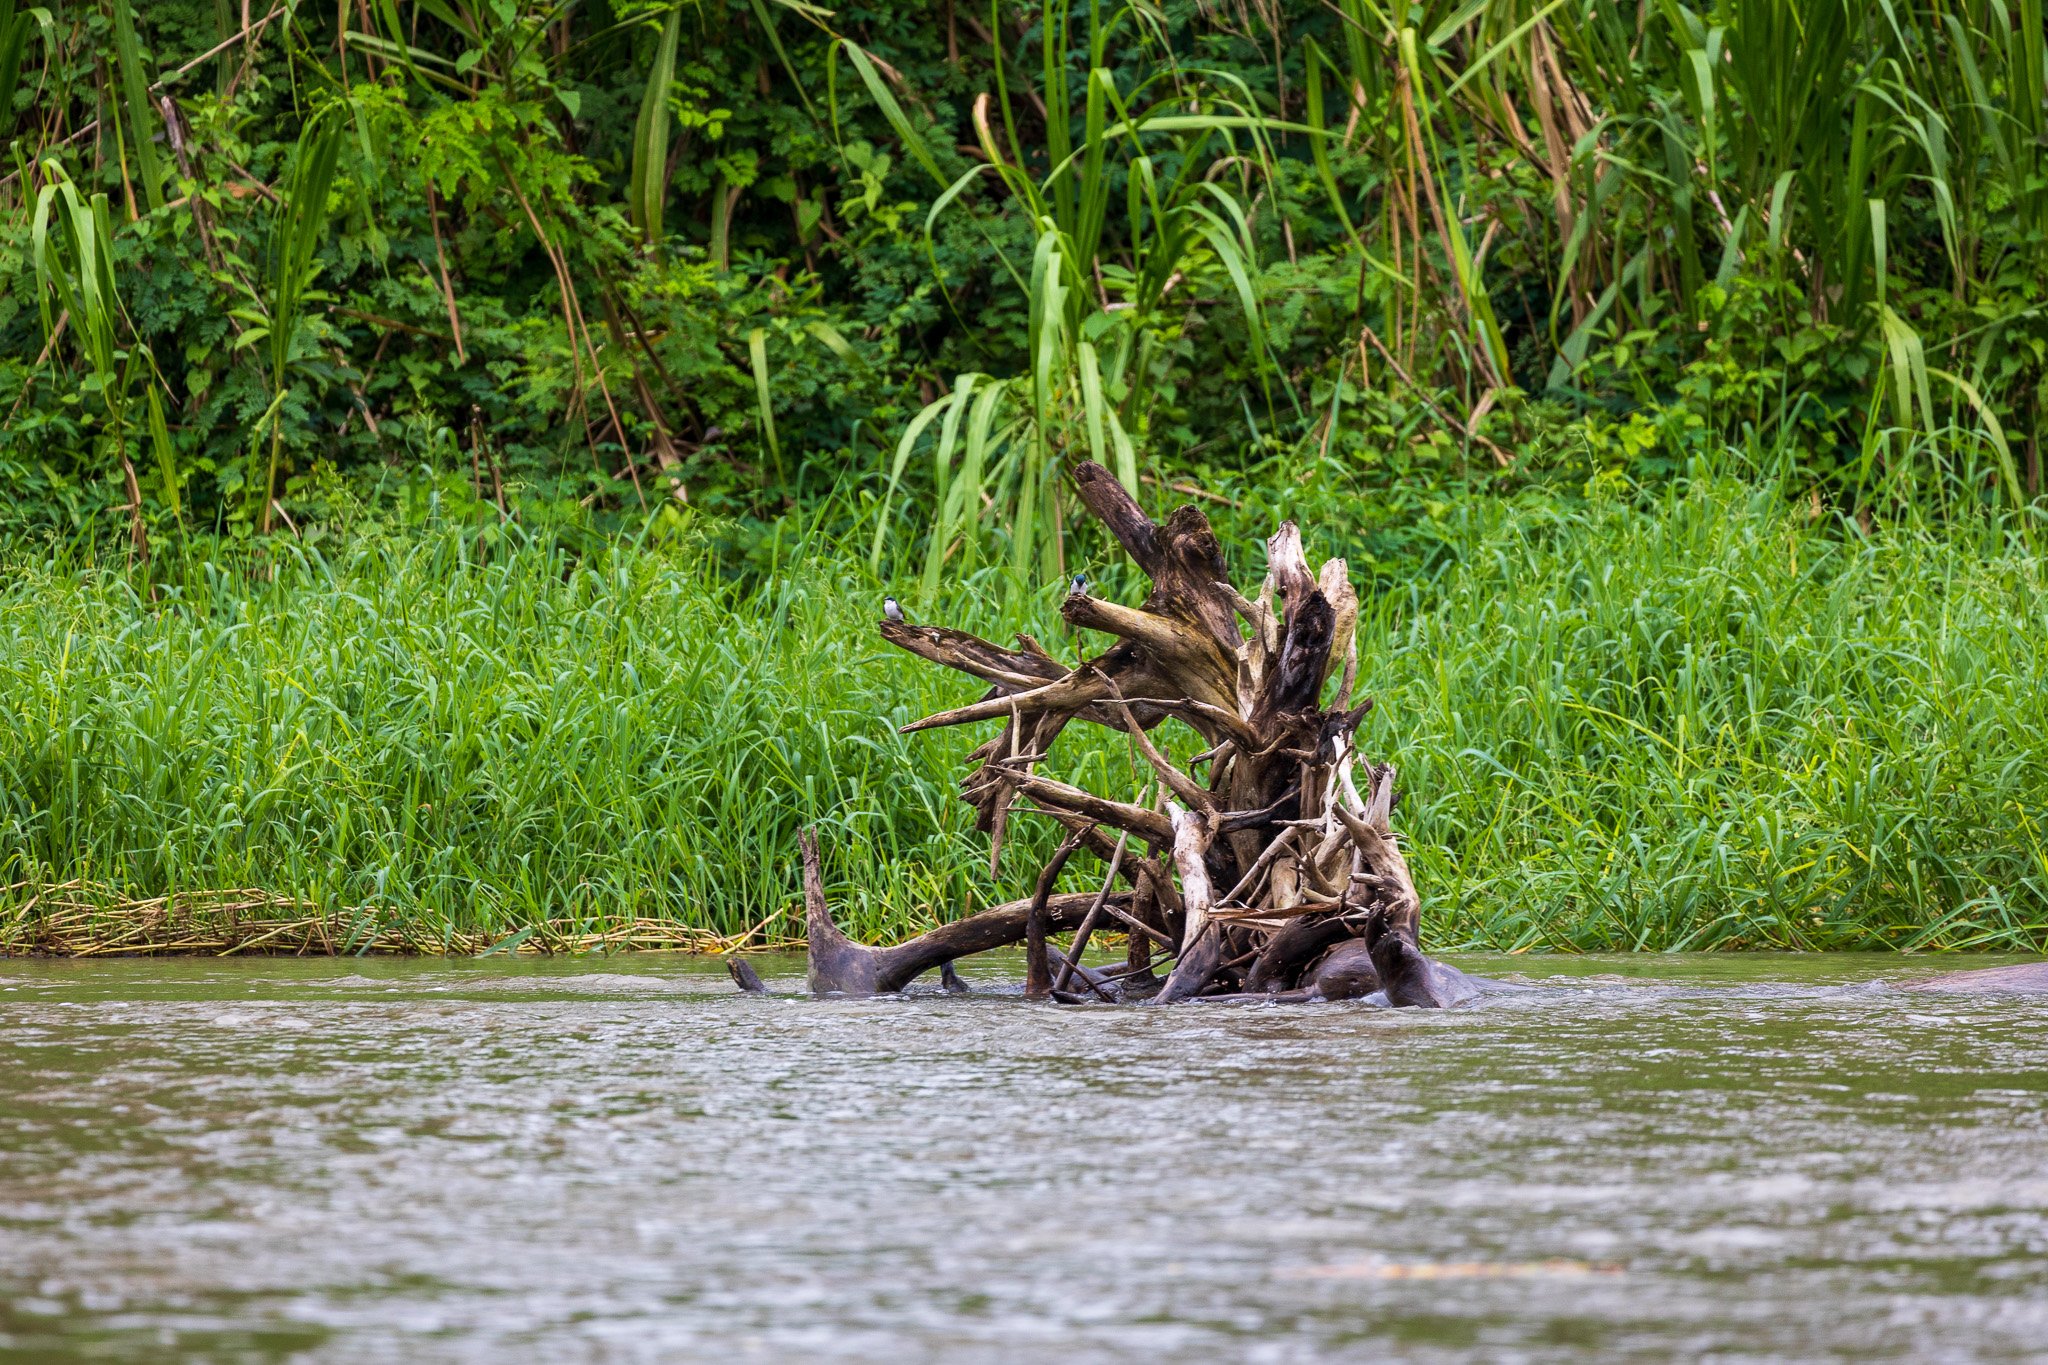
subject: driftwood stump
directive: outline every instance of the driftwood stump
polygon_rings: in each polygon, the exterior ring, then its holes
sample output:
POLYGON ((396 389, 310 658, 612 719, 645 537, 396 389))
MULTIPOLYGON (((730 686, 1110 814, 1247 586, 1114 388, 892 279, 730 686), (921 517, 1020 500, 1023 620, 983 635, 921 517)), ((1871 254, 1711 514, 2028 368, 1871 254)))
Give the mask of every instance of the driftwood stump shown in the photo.
POLYGON ((1108 649, 1070 668, 1025 635, 1012 650, 958 630, 887 619, 882 637, 913 654, 980 679, 990 689, 979 701, 912 722, 904 732, 997 721, 1001 730, 972 753, 962 790, 999 861, 1010 816, 1021 809, 1048 816, 1068 832, 1029 900, 1001 906, 884 950, 850 943, 832 922, 818 877, 815 841, 804 837, 811 990, 853 995, 899 990, 922 972, 967 954, 1025 941, 1028 995, 1068 1000, 1238 998, 1330 999, 1384 994, 1391 1004, 1441 1006, 1466 994, 1466 978, 1419 952, 1419 899, 1391 826, 1395 770, 1362 762, 1353 737, 1372 702, 1356 701, 1358 599, 1341 558, 1310 571, 1297 527, 1285 522, 1266 544, 1266 578, 1250 598, 1231 586, 1220 543, 1199 509, 1182 505, 1160 526, 1102 466, 1083 463, 1073 473, 1080 500, 1150 578, 1152 591, 1137 609, 1090 595, 1079 583, 1061 609, 1071 626, 1114 637, 1108 649), (1094 794, 1042 773, 1061 731, 1076 719, 1125 732, 1157 777, 1156 799, 1129 803, 1094 794), (1109 868, 1099 893, 1054 894, 1060 871, 1083 850, 1109 868), (1129 961, 1112 972, 1079 963, 1090 934, 1126 933, 1129 961), (1202 750, 1176 766, 1152 735, 1169 718, 1198 735, 1202 750), (1070 930, 1075 939, 1062 951, 1051 937, 1070 930), (1172 962, 1163 982, 1153 971, 1155 959, 1172 962))

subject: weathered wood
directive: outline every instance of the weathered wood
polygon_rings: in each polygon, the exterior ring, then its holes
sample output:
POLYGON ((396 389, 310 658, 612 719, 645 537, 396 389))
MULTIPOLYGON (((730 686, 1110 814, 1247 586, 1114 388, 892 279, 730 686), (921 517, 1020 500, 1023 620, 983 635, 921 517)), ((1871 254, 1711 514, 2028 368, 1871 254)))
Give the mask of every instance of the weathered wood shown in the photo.
POLYGON ((1220 928, 1211 930, 1208 913, 1215 900, 1207 866, 1207 856, 1214 833, 1213 817, 1204 812, 1190 812, 1169 804, 1174 833, 1174 861, 1181 878, 1181 892, 1187 910, 1180 957, 1156 999, 1157 1003, 1170 1003, 1199 995, 1223 962, 1223 935, 1220 928))
POLYGON ((799 835, 805 905, 809 987, 813 994, 870 995, 889 987, 878 987, 879 957, 874 951, 850 942, 834 923, 824 893, 818 845, 814 833, 806 828, 799 835))
POLYGON ((1042 712, 1057 712, 1071 715, 1108 695, 1106 679, 1078 673, 1025 691, 990 697, 972 704, 933 714, 900 727, 900 733, 908 734, 988 720, 1042 712))
POLYGON ((885 621, 878 626, 883 639, 921 657, 1015 691, 1029 690, 1060 679, 1070 670, 1039 650, 1008 650, 966 632, 930 625, 885 621))
POLYGON ((1147 576, 1156 578, 1160 565, 1158 530, 1129 493, 1105 467, 1088 460, 1075 468, 1073 479, 1080 499, 1094 517, 1107 529, 1147 576))
POLYGON ((1119 837, 1098 897, 1075 932, 1067 951, 1067 961, 1060 971, 1054 983, 1054 990, 1065 990, 1069 984, 1116 880, 1128 843, 1128 834, 1119 837))
POLYGON ((1044 998, 1053 987, 1048 957, 1046 905, 1061 872, 1081 841, 1078 835, 1069 835, 1040 873, 1035 893, 1028 912, 1026 925, 1027 969, 1025 993, 1027 998, 1044 998))
POLYGON ((1367 871, 1378 880, 1378 897, 1386 907, 1389 924, 1413 946, 1419 947, 1420 899, 1392 831, 1391 820, 1395 771, 1389 764, 1373 771, 1371 797, 1361 803, 1348 771, 1342 772, 1343 798, 1332 807, 1356 840, 1367 871), (1358 807, 1355 817, 1350 806, 1358 807))
POLYGON ((1177 945, 1164 931, 1138 916, 1125 911, 1112 904, 1107 904, 1103 907, 1107 913, 1125 925, 1137 940, 1151 939, 1168 952, 1174 951, 1177 945))
MULTIPOLYGON (((856 996, 895 993, 920 975, 953 960, 996 949, 1013 947, 1024 940, 1031 899, 1009 902, 941 926, 904 943, 890 947, 847 946, 866 957, 865 965, 849 967, 847 958, 838 959, 821 983, 815 962, 811 976, 812 993, 856 996)), ((1047 933, 1060 933, 1075 930, 1093 902, 1095 893, 1059 893, 1049 897, 1045 909, 1047 933)), ((1113 915, 1127 910, 1129 893, 1114 894, 1105 909, 1113 915)))
POLYGON ((1145 655, 1154 673, 1172 678, 1190 698, 1221 708, 1232 703, 1236 691, 1234 659, 1224 654, 1204 631, 1181 621, 1145 610, 1135 610, 1080 593, 1071 594, 1062 606, 1062 617, 1076 627, 1116 635, 1145 655))
POLYGON ((1191 775, 1173 767, 1158 749, 1121 696, 1113 690, 1111 701, 1122 718, 1135 746, 1151 765, 1166 787, 1183 803, 1207 811, 1215 811, 1215 801, 1211 794, 1200 786, 1191 775))
MULTIPOLYGON (((868 996, 898 992, 921 974, 963 957, 1023 942, 1035 899, 1014 901, 939 927, 902 944, 885 948, 853 944, 834 924, 824 898, 815 839, 807 829, 800 837, 803 853, 809 964, 809 988, 814 995, 868 996)), ((1047 933, 1076 929, 1096 900, 1094 893, 1050 894, 1042 909, 1047 933)), ((1113 894, 1103 905, 1113 914, 1127 909, 1130 896, 1113 894)))
MULTIPOLYGON (((1048 944, 1047 953, 1048 961, 1056 975, 1079 981, 1087 986, 1100 999, 1113 1003, 1117 997, 1112 992, 1110 979, 1104 974, 1086 966, 1055 947, 1048 944)), ((1056 998, 1064 993, 1063 988, 1055 988, 1049 993, 1056 998)))
POLYGON ((1329 947, 1352 936, 1354 929, 1337 915, 1298 916, 1268 935, 1266 942, 1247 977, 1244 989, 1248 994, 1289 989, 1306 967, 1329 947))
POLYGON ((1196 998, 1215 976, 1224 959, 1224 945, 1220 927, 1214 922, 1208 922, 1199 930, 1190 932, 1188 946, 1184 947, 1165 983, 1152 1001, 1157 1004, 1169 1004, 1196 998))
POLYGON ((1243 994, 1305 999, 1386 998, 1395 1004, 1442 1005, 1461 999, 1464 978, 1420 952, 1420 900, 1391 823, 1394 769, 1368 764, 1361 796, 1356 735, 1372 701, 1352 699, 1359 668, 1359 599, 1342 558, 1326 559, 1312 572, 1299 527, 1284 522, 1266 542, 1263 583, 1248 597, 1230 583, 1223 548, 1200 508, 1187 504, 1155 523, 1106 469, 1087 461, 1073 468, 1073 493, 1146 575, 1151 586, 1137 607, 1092 593, 1078 579, 1060 613, 1078 631, 1109 637, 1108 646, 1069 665, 1023 635, 1011 649, 947 627, 887 621, 881 635, 908 652, 981 681, 986 694, 903 726, 906 733, 993 721, 999 733, 973 751, 961 790, 990 839, 993 871, 1012 815, 1044 814, 1066 831, 1031 900, 978 915, 891 949, 862 949, 845 941, 811 893, 815 850, 807 848, 807 920, 813 927, 813 988, 858 993, 897 989, 911 974, 985 945, 1027 943, 1027 995, 1061 1000, 1099 998, 1112 982, 1077 961, 1099 929, 1118 925, 1132 938, 1117 990, 1128 1000, 1150 990, 1155 947, 1174 960, 1157 1002, 1243 994), (1078 721, 1121 730, 1160 787, 1165 809, 1090 791, 1046 773, 1066 727, 1078 721), (1069 856, 1084 848, 1110 865, 1097 896, 1062 898, 1052 890, 1069 856), (1200 736, 1200 754, 1176 764, 1173 741, 1157 727, 1176 718, 1200 736), (1047 940, 1064 926, 1078 930, 1064 955, 1047 940))
POLYGON ((1333 609, 1333 624, 1330 647, 1325 661, 1323 682, 1333 672, 1341 669, 1341 681, 1332 705, 1340 711, 1348 705, 1358 666, 1356 631, 1359 604, 1356 591, 1348 578, 1348 565, 1344 559, 1334 558, 1324 562, 1318 574, 1318 587, 1333 609))
POLYGON ((1140 806, 1110 800, 1079 788, 1034 774, 1025 769, 992 760, 983 770, 994 769, 996 779, 1015 785, 1019 791, 1046 805, 1057 806, 1096 823, 1133 833, 1154 843, 1169 843, 1174 835, 1167 816, 1140 806))

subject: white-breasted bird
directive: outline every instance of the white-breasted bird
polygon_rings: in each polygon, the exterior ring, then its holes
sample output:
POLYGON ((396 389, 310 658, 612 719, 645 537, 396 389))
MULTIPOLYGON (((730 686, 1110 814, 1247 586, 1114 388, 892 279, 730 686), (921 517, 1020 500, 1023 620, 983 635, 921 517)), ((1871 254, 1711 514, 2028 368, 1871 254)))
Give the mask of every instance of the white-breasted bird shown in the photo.
POLYGON ((883 612, 886 619, 894 623, 901 623, 906 620, 900 604, 897 599, 892 596, 886 596, 883 603, 883 612))
POLYGON ((1089 587, 1089 579, 1084 575, 1078 574, 1072 579, 1071 590, 1072 594, 1085 594, 1089 587))

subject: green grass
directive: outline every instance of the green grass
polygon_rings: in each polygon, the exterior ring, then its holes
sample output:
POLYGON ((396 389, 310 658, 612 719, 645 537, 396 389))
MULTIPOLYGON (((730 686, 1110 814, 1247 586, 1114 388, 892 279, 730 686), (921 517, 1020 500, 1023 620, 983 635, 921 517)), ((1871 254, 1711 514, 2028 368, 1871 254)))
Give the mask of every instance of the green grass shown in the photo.
POLYGON ((1651 514, 1614 506, 1564 516, 1486 507, 1441 604, 1381 604, 1390 653, 1369 675, 1416 798, 1404 813, 1440 940, 1591 949, 2037 947, 2048 941, 2048 611, 2042 558, 2013 550, 1984 530, 1896 531, 1865 538, 1787 511, 1775 492, 1714 484, 1672 494, 1651 514))
MULTIPOLYGON (((261 887, 330 908, 361 907, 418 939, 511 935, 534 923, 665 917, 732 933, 796 902, 795 831, 808 820, 823 826, 834 897, 855 933, 891 938, 1020 890, 1020 858, 996 881, 952 791, 970 733, 898 737, 900 722, 973 696, 974 685, 886 649, 871 630, 880 591, 857 549, 813 553, 758 587, 734 586, 698 548, 622 548, 578 561, 539 547, 475 557, 455 530, 407 542, 361 540, 327 557, 294 551, 266 577, 190 561, 153 605, 120 572, 21 559, 0 580, 0 884, 87 880, 135 898, 218 887, 261 887)), ((1429 942, 1509 948, 2039 948, 2048 943, 2048 567, 1987 524, 1860 533, 1791 509, 1774 488, 1703 478, 1647 503, 1472 500, 1447 507, 1437 527, 1449 566, 1370 605, 1363 686, 1379 700, 1363 742, 1401 764, 1406 793, 1396 819, 1410 840, 1429 942)), ((1068 651, 1051 606, 1007 608, 991 573, 932 608, 931 616, 996 635, 1026 626, 1068 651)), ((1060 766, 1099 791, 1126 791, 1133 771, 1123 742, 1106 735, 1064 740, 1060 766)), ((0 930, 32 922, 27 887, 0 898, 0 930)))

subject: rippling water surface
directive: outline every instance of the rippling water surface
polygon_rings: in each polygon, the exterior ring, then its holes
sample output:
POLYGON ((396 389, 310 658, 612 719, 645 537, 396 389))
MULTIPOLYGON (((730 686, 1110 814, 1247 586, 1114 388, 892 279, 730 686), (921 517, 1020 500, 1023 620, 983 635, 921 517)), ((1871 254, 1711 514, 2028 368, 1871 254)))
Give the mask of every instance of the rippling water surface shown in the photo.
MULTIPOLYGON (((1898 993, 1883 983, 1915 974, 1891 958, 1459 959, 1539 987, 1445 1013, 1326 1007, 1066 1008, 991 997, 832 1002, 738 997, 715 965, 651 958, 569 963, 215 962, 0 963, 0 1359, 671 1360, 1408 1359, 2048 1359, 2048 1001, 1898 993)), ((795 989, 801 962, 770 963, 770 985, 795 989)), ((982 985, 1018 974, 1015 961, 990 961, 982 985)))

